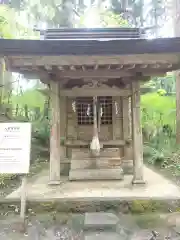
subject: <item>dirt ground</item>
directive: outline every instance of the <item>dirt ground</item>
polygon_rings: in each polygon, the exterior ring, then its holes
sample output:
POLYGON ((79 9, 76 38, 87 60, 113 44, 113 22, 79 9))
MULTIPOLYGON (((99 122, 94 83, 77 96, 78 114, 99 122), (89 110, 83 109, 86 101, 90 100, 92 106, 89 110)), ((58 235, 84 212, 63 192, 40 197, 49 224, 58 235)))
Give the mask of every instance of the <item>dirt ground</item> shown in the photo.
POLYGON ((0 240, 31 240, 50 240, 48 239, 57 240, 62 240, 60 239, 69 240, 82 239, 82 233, 81 228, 83 216, 82 215, 70 216, 66 214, 61 214, 54 216, 54 213, 44 214, 40 214, 36 215, 34 212, 33 216, 30 215, 26 217, 25 226, 21 223, 18 215, 15 215, 11 213, 6 216, 1 216, 0 223, 0 240))
MULTIPOLYGON (((53 212, 43 214, 38 214, 28 215, 26 221, 26 227, 24 227, 19 221, 18 215, 14 213, 9 213, 0 216, 0 240, 50 240, 83 240, 84 238, 83 230, 84 218, 84 214, 74 214, 60 213, 56 214, 53 212)), ((180 230, 180 214, 158 215, 159 214, 141 215, 124 215, 120 214, 119 217, 120 221, 116 231, 121 231, 125 229, 129 231, 129 235, 127 239, 138 240, 149 240, 152 236, 151 232, 156 231, 158 236, 154 239, 165 239, 165 237, 170 236, 169 240, 176 240, 180 239, 180 234, 178 233, 180 230)))

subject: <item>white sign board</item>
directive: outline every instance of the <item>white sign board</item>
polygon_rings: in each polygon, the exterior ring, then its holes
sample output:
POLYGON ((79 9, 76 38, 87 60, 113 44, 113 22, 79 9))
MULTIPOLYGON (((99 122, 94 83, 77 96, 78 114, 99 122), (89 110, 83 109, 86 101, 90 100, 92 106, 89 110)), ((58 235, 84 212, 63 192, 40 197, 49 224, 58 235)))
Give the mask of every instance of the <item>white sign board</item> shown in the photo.
POLYGON ((14 174, 12 173, 21 174, 25 174, 29 172, 30 160, 31 137, 31 124, 29 123, 0 123, 0 173, 9 174, 14 174))

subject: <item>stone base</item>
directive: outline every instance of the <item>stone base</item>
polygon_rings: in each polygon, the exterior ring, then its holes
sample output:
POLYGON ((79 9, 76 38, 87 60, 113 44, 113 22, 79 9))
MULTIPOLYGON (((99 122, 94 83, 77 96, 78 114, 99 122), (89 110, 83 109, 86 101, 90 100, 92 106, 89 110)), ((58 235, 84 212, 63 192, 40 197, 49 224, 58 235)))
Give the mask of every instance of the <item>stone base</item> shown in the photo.
POLYGON ((60 185, 61 181, 60 180, 52 181, 53 180, 49 181, 48 185, 60 185))
POLYGON ((84 169, 92 169, 96 168, 100 169, 117 168, 121 168, 121 160, 118 156, 118 158, 100 157, 96 157, 98 158, 92 158, 76 159, 72 159, 71 162, 71 167, 70 165, 71 170, 84 169))
POLYGON ((117 232, 117 225, 119 221, 119 218, 115 215, 112 213, 99 212, 96 212, 92 213, 85 213, 84 226, 84 230, 85 240, 120 240, 125 239, 124 237, 122 238, 117 232))
POLYGON ((132 182, 133 185, 137 185, 135 184, 140 185, 142 184, 143 185, 147 183, 143 180, 139 179, 133 179, 132 182))
POLYGON ((129 175, 133 174, 133 160, 122 160, 122 166, 124 174, 131 174, 129 175))
POLYGON ((119 220, 117 216, 112 213, 98 212, 94 212, 96 213, 85 213, 84 227, 86 230, 93 231, 105 229, 106 230, 112 230, 116 231, 116 226, 119 220))
POLYGON ((121 180, 124 178, 123 171, 121 168, 112 168, 114 169, 108 168, 110 169, 76 169, 72 170, 71 168, 69 175, 69 180, 121 180))

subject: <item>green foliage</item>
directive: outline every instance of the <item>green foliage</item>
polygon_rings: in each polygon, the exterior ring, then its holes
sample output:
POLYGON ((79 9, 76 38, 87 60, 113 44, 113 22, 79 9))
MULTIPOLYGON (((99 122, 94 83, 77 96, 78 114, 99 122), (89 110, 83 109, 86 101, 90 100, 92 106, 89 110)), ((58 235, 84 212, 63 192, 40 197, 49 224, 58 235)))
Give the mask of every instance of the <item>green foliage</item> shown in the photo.
POLYGON ((161 210, 167 209, 167 206, 165 206, 160 202, 149 200, 135 200, 131 202, 130 207, 131 213, 138 214, 143 214, 143 215, 140 216, 144 216, 144 214, 144 213, 148 213, 148 212, 150 213, 161 210))
POLYGON ((0 8, 0 36, 4 38, 11 38, 13 37, 12 28, 13 30, 12 25, 14 25, 13 20, 13 11, 12 11, 7 7, 5 5, 1 5, 0 8))
MULTIPOLYGON (((19 10, 23 11, 27 16, 29 22, 33 25, 39 26, 39 24, 46 23, 48 27, 72 27, 73 23, 73 20, 75 20, 71 18, 74 17, 75 13, 74 14, 74 9, 76 9, 76 3, 71 1, 71 0, 64 1, 50 0, 33 0, 29 1, 25 0, 19 9, 18 8, 18 3, 16 9, 19 10)), ((15 0, 12 1, 15 2, 15 0)))
POLYGON ((96 18, 96 22, 93 24, 96 24, 95 28, 96 27, 129 27, 129 25, 127 21, 120 15, 116 14, 109 10, 99 9, 96 8, 98 7, 92 7, 86 11, 85 12, 80 18, 78 25, 78 26, 83 27, 87 27, 86 24, 88 22, 92 20, 89 18, 96 18))
POLYGON ((9 7, 9 6, 4 5, 0 5, 0 37, 7 38, 7 39, 16 38, 32 38, 27 36, 34 36, 35 38, 36 34, 28 27, 24 27, 22 23, 22 19, 20 19, 14 9, 9 7))
POLYGON ((176 105, 176 100, 174 96, 159 96, 159 94, 155 93, 147 93, 149 94, 142 95, 141 98, 142 119, 142 123, 143 127, 146 125, 152 126, 153 128, 162 126, 166 124, 169 124, 172 128, 173 129, 175 128, 175 124, 176 112, 175 113, 176 105))
MULTIPOLYGON (((158 141, 158 144, 153 144, 151 141, 149 144, 145 144, 144 147, 144 157, 147 159, 148 163, 155 165, 159 167, 166 167, 169 163, 171 161, 171 157, 172 157, 174 152, 176 149, 176 147, 167 140, 166 138, 167 142, 164 142, 158 141)), ((158 138, 157 135, 156 138, 158 138)))
POLYGON ((101 11, 100 14, 101 23, 103 27, 118 27, 116 26, 123 27, 129 27, 129 25, 127 21, 128 20, 123 19, 123 17, 121 15, 115 14, 111 11, 105 10, 107 11, 101 11))
POLYGON ((9 183, 12 183, 12 181, 15 181, 19 179, 19 176, 16 174, 0 174, 0 188, 3 189, 1 188, 6 188, 9 183))
POLYGON ((49 142, 50 130, 50 124, 48 119, 44 119, 42 122, 38 122, 33 124, 33 130, 32 137, 37 140, 38 143, 43 146, 49 146, 49 142))
POLYGON ((149 81, 145 83, 140 87, 149 89, 149 92, 156 92, 161 95, 173 95, 175 92, 175 77, 173 73, 169 73, 162 77, 155 77, 153 78, 149 81))
POLYGON ((149 93, 141 96, 142 114, 143 140, 144 140, 144 157, 147 162, 159 168, 165 169, 175 176, 180 176, 180 148, 176 145, 175 130, 176 132, 175 125, 176 113, 175 109, 176 107, 175 100, 175 96, 162 96, 157 93, 149 93))
MULTIPOLYGON (((50 135, 50 120, 48 119, 42 119, 44 120, 33 123, 33 126, 32 137, 36 142, 42 146, 49 148, 47 147, 49 147, 50 135)), ((63 137, 61 137, 61 144, 64 145, 65 138, 63 137)))
POLYGON ((43 109, 45 98, 45 96, 38 91, 33 89, 34 90, 29 90, 25 91, 22 95, 12 95, 11 101, 14 106, 18 105, 23 107, 26 103, 28 106, 29 107, 39 107, 42 111, 43 109))
POLYGON ((157 91, 158 95, 163 96, 164 96, 168 93, 163 89, 160 89, 157 91))
POLYGON ((137 213, 144 213, 144 208, 142 204, 141 205, 141 201, 136 200, 135 199, 132 203, 130 208, 132 213, 136 214, 137 213))

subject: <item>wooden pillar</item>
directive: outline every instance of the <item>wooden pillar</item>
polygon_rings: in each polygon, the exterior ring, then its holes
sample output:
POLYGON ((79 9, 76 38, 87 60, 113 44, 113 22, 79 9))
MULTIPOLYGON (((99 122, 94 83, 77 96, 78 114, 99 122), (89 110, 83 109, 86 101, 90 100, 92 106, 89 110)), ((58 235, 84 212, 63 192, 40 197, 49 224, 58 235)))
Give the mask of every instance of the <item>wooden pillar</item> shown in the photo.
POLYGON ((133 179, 132 183, 135 184, 141 184, 146 182, 144 182, 143 173, 143 146, 142 137, 141 120, 140 101, 140 82, 138 81, 134 81, 136 82, 132 82, 132 94, 131 105, 132 111, 131 109, 132 119, 132 124, 133 148, 133 179))
POLYGON ((132 142, 131 129, 130 108, 130 98, 128 97, 121 97, 122 105, 122 112, 123 120, 122 118, 123 126, 122 124, 123 138, 124 140, 128 140, 130 141, 129 144, 125 145, 125 146, 123 149, 123 154, 124 156, 122 162, 123 167, 124 171, 124 173, 128 174, 132 174, 133 172, 133 165, 132 148, 132 142))
MULTIPOLYGON (((180 71, 176 71, 175 73, 176 83, 176 143, 179 144, 180 144, 180 71)), ((172 14, 173 15, 172 17, 174 29, 174 36, 176 37, 180 37, 180 5, 180 1, 178 0, 173 0, 172 2, 173 6, 172 11, 173 9, 172 14)))
MULTIPOLYGON (((126 140, 130 140, 130 127, 129 110, 129 97, 122 97, 122 101, 123 113, 123 139, 126 140)), ((130 146, 125 146, 124 149, 124 158, 127 160, 132 160, 131 157, 130 150, 130 146)))
POLYGON ((60 182, 60 158, 61 154, 60 137, 60 98, 59 83, 55 81, 51 81, 50 83, 50 87, 51 107, 51 124, 50 143, 50 184, 59 184, 60 182))

